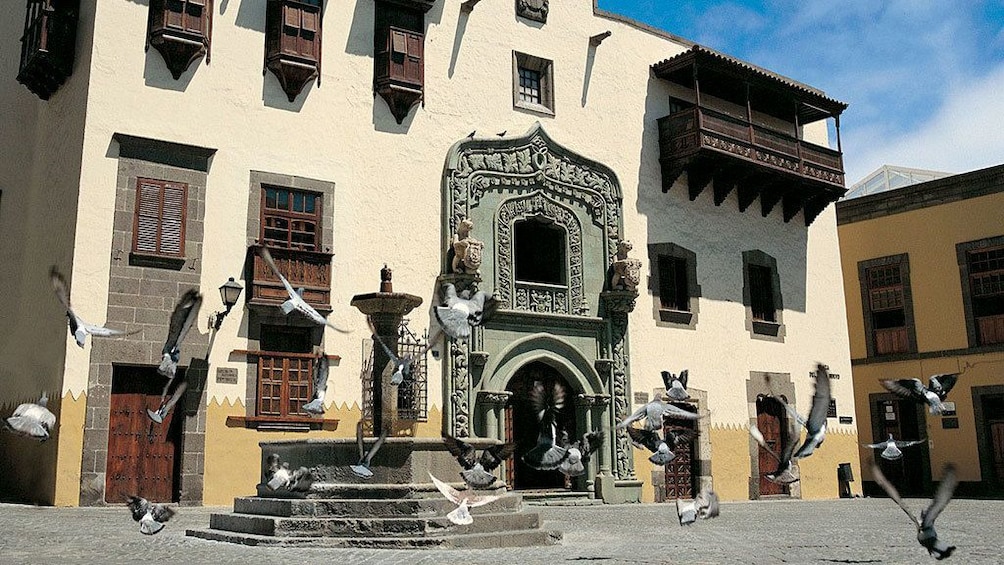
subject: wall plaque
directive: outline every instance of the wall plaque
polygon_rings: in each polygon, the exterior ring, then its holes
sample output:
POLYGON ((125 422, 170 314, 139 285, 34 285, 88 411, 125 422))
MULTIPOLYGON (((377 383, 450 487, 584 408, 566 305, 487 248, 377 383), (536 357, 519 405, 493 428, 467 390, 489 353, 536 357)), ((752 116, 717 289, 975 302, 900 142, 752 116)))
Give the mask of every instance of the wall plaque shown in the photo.
POLYGON ((216 383, 221 384, 238 384, 238 372, 236 368, 218 367, 216 371, 216 383))

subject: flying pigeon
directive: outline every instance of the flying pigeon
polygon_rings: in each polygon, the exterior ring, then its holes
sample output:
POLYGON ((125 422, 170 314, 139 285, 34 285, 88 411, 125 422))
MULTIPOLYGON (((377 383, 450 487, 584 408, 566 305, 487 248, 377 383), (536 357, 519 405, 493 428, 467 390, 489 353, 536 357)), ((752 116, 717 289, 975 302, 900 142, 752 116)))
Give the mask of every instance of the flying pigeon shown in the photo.
POLYGON ((545 424, 548 422, 555 422, 559 412, 565 408, 567 392, 564 386, 558 381, 554 381, 551 387, 545 387, 541 381, 535 381, 528 394, 530 403, 539 422, 545 424))
MULTIPOLYGON (((818 362, 815 377, 815 389, 808 418, 803 421, 790 405, 785 404, 788 410, 799 424, 806 428, 806 438, 800 447, 794 452, 793 457, 802 458, 810 456, 816 448, 822 444, 825 438, 826 429, 827 413, 830 401, 830 381, 828 371, 828 366, 818 362)), ((797 441, 799 434, 794 434, 789 441, 797 441)))
POLYGON ((777 484, 786 485, 799 481, 799 477, 795 475, 792 466, 792 458, 799 441, 799 427, 793 417, 789 422, 788 440, 784 445, 780 456, 769 448, 764 437, 755 424, 749 426, 749 431, 754 440, 779 464, 773 473, 767 473, 763 476, 770 481, 777 484))
POLYGON ((537 445, 523 455, 522 460, 529 466, 538 470, 556 470, 569 453, 567 448, 557 443, 556 438, 557 434, 555 421, 543 423, 538 439, 537 445))
POLYGON ((322 414, 325 412, 324 403, 328 378, 329 368, 329 361, 322 351, 315 360, 313 380, 314 388, 314 398, 309 402, 303 405, 302 409, 307 412, 314 414, 322 414))
POLYGON ((147 409, 147 413, 151 420, 159 424, 163 422, 169 412, 177 403, 187 388, 187 381, 181 381, 175 389, 171 397, 167 399, 167 392, 173 380, 169 380, 165 385, 164 390, 162 394, 160 407, 155 411, 147 409))
POLYGON ((47 394, 43 392, 42 396, 37 403, 23 403, 16 408, 11 416, 6 419, 6 427, 17 434, 41 441, 49 439, 50 433, 55 426, 56 419, 53 413, 47 409, 47 394))
POLYGON ((558 470, 568 477, 573 477, 585 474, 588 463, 592 453, 596 451, 602 443, 604 434, 601 430, 584 434, 581 438, 570 444, 569 445, 567 432, 563 432, 562 437, 562 444, 567 450, 566 456, 559 462, 558 470))
POLYGON ((373 457, 383 444, 387 437, 387 433, 385 429, 369 451, 365 450, 363 438, 363 426, 361 420, 357 425, 357 440, 360 457, 358 464, 350 466, 350 470, 356 475, 361 478, 368 479, 373 477, 373 473, 370 469, 370 464, 373 457))
POLYGON ((958 372, 949 374, 938 374, 931 376, 927 387, 918 379, 882 380, 881 384, 888 390, 900 396, 929 406, 930 413, 934 415, 940 415, 944 409, 943 402, 956 383, 959 376, 958 372))
POLYGON ((491 487, 498 479, 490 472, 500 465, 502 461, 510 457, 515 450, 515 443, 509 443, 494 445, 487 448, 482 451, 480 458, 476 458, 475 449, 469 444, 444 432, 442 434, 443 440, 448 450, 458 461, 463 468, 460 475, 471 489, 485 489, 491 487))
POLYGON ((84 348, 87 335, 98 337, 105 337, 129 335, 139 332, 127 332, 89 324, 74 313, 70 305, 68 286, 64 277, 53 265, 50 270, 50 280, 56 295, 65 310, 70 333, 74 338, 79 347, 84 348))
POLYGON ((447 518, 455 524, 462 525, 467 525, 473 523, 473 518, 469 512, 469 508, 485 505, 490 503, 500 498, 498 495, 478 495, 466 490, 461 492, 441 481, 430 473, 428 474, 437 488, 448 500, 459 505, 456 509, 447 514, 447 518))
POLYGON ((707 489, 702 489, 699 493, 695 500, 698 516, 705 520, 719 516, 719 497, 713 490, 707 489))
POLYGON ((688 380, 688 375, 689 371, 685 369, 678 376, 668 371, 662 371, 661 373, 665 388, 666 394, 671 400, 681 401, 688 400, 690 396, 686 389, 688 380))
POLYGON ((657 398, 640 408, 630 416, 616 426, 619 428, 625 428, 630 426, 634 422, 645 418, 645 430, 659 430, 663 428, 663 424, 664 418, 668 418, 688 420, 696 420, 702 417, 696 413, 685 410, 665 401, 660 398, 657 398))
POLYGON ((434 331, 432 336, 427 340, 427 344, 418 351, 413 354, 403 358, 396 355, 378 334, 371 318, 367 319, 371 330, 373 341, 379 344, 387 356, 394 369, 390 381, 391 384, 396 386, 407 380, 411 380, 414 372, 417 367, 417 361, 431 348, 433 343, 438 339, 442 330, 438 329, 434 331))
POLYGON ((923 444, 927 440, 908 440, 910 441, 895 440, 890 432, 888 439, 884 442, 873 444, 862 444, 866 447, 874 449, 882 449, 881 457, 885 459, 893 461, 901 459, 903 454, 900 448, 923 444))
POLYGON ((664 440, 657 431, 652 430, 629 427, 625 429, 636 447, 645 447, 653 453, 649 458, 652 463, 658 465, 664 465, 677 457, 674 449, 687 446, 699 435, 695 430, 683 429, 669 430, 664 440))
POLYGON ((158 373, 170 379, 175 377, 180 356, 180 347, 185 337, 197 318, 202 302, 202 295, 195 289, 189 289, 182 296, 171 315, 167 339, 162 350, 163 357, 158 369, 158 373))
POLYGON ((334 325, 321 315, 302 298, 304 288, 295 291, 286 278, 281 274, 276 265, 267 248, 262 247, 260 251, 261 256, 280 280, 285 288, 290 298, 280 305, 281 310, 287 315, 296 310, 300 312, 315 323, 322 326, 327 326, 341 333, 349 333, 349 332, 334 325))
POLYGON ((266 473, 267 485, 273 491, 282 488, 289 490, 302 490, 310 485, 303 484, 304 481, 311 482, 311 472, 305 467, 301 467, 294 471, 289 471, 289 463, 281 461, 278 454, 271 454, 266 458, 267 469, 266 473))
POLYGON ((433 311, 437 321, 444 332, 452 339, 465 341, 469 339, 471 334, 471 328, 482 325, 494 312, 497 308, 498 304, 495 298, 482 290, 472 294, 466 289, 459 296, 453 283, 447 283, 444 287, 445 298, 443 305, 435 307, 433 311))
POLYGON ((926 509, 922 510, 920 520, 913 514, 900 497, 898 491, 884 476, 878 466, 873 461, 872 470, 874 479, 913 521, 917 529, 917 541, 928 550, 929 554, 939 560, 950 557, 956 548, 939 541, 934 526, 935 520, 951 499, 955 488, 958 483, 954 465, 949 463, 944 467, 942 479, 931 503, 926 509))
POLYGON ((166 522, 176 514, 175 510, 161 504, 152 504, 145 499, 141 497, 130 495, 127 505, 131 512, 134 520, 140 523, 140 532, 147 535, 152 535, 161 531, 164 527, 166 522))

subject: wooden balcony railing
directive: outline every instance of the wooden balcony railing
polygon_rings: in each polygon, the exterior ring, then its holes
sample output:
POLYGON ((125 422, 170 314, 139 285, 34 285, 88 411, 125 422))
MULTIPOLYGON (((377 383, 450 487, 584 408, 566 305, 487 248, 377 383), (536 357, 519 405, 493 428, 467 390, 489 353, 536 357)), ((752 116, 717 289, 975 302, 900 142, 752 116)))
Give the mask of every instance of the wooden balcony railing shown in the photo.
POLYGON ((77 2, 69 1, 53 4, 45 0, 29 3, 26 17, 17 80, 42 99, 47 100, 71 74, 74 60, 77 16, 77 2))
POLYGON ((749 122, 708 108, 694 107, 676 112, 659 120, 660 148, 663 159, 676 159, 688 157, 701 150, 709 150, 727 154, 772 169, 799 176, 843 190, 844 172, 841 153, 749 122))
POLYGON ((1004 343, 1004 315, 996 315, 992 316, 976 317, 977 322, 979 339, 981 345, 987 345, 1004 343))
MULTIPOLYGON (((330 311, 330 293, 331 253, 269 247, 269 251, 275 262, 277 267, 294 289, 302 288, 304 301, 319 310, 330 311)), ((278 278, 260 255, 260 245, 254 245, 249 248, 249 252, 252 256, 252 285, 248 300, 250 304, 276 306, 288 299, 288 293, 278 278)))
POLYGON ((910 347, 909 342, 908 332, 906 327, 898 327, 900 328, 874 329, 875 351, 877 355, 883 355, 909 352, 910 347))

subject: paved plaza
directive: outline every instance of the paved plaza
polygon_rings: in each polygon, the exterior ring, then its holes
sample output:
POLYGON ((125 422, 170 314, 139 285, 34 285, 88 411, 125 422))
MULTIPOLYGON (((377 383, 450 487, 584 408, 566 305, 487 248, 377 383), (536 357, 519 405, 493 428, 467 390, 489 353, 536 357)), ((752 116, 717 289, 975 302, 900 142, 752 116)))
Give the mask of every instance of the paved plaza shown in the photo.
MULTIPOLYGON (((160 535, 143 536, 125 508, 55 508, 0 505, 0 563, 166 563, 259 564, 333 563, 338 565, 389 564, 502 564, 649 563, 934 563, 916 542, 913 526, 899 508, 888 499, 855 499, 828 501, 771 501, 722 504, 720 518, 679 527, 673 504, 567 507, 529 507, 542 515, 544 528, 564 531, 564 541, 558 546, 491 550, 375 550, 250 547, 184 537, 185 528, 206 528, 209 514, 231 509, 183 507, 160 535)), ((1004 501, 954 500, 938 520, 940 537, 959 547, 950 562, 998 564, 1004 562, 1001 539, 1004 516, 1004 501)), ((917 499, 907 501, 919 510, 927 502, 917 499)))

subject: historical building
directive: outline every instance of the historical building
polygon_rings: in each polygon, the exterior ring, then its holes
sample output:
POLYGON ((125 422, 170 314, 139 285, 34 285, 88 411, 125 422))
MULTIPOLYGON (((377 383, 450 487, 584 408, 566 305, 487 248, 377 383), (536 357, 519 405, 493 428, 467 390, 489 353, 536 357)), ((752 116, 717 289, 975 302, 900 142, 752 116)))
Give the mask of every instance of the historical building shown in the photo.
POLYGON ((437 438, 441 432, 518 441, 523 452, 539 433, 526 399, 533 382, 562 383, 570 392, 559 422, 572 436, 603 429, 606 440, 582 481, 528 469, 518 457, 504 466, 504 477, 514 489, 576 492, 610 502, 673 499, 710 483, 725 500, 766 496, 835 497, 838 463, 858 464, 855 418, 834 206, 845 190, 840 145, 826 131, 847 106, 812 87, 600 9, 588 0, 494 2, 427 0, 281 0, 105 2, 66 0, 26 0, 1 24, 0 95, 5 102, 0 145, 0 310, 0 392, 6 410, 47 390, 60 422, 52 440, 39 446, 6 434, 0 440, 3 498, 64 505, 117 503, 128 490, 183 503, 223 504, 253 491, 260 474, 258 442, 287 438, 351 437, 372 408, 370 331, 351 296, 376 291, 382 266, 392 268, 394 290, 426 297, 400 331, 401 346, 416 351, 428 336, 428 310, 444 281, 495 293, 500 311, 466 343, 451 342, 397 391, 398 433, 437 438), (699 441, 668 468, 654 467, 614 424, 662 391, 661 370, 690 370, 690 409, 701 413, 699 441), (748 436, 747 426, 757 421, 774 447, 787 439, 785 400, 807 413, 817 360, 831 366, 834 403, 825 446, 800 464, 801 482, 785 490, 761 478, 773 465, 748 436), (168 423, 154 426, 144 412, 157 406, 165 381, 156 372, 173 304, 192 286, 206 297, 198 323, 183 344, 181 365, 188 388, 168 423), (47 280, 51 264, 68 275, 75 312, 86 320, 132 333, 75 345, 47 280), (282 315, 283 287, 258 255, 264 246, 308 302, 349 334, 323 330, 298 314, 282 315), (313 392, 310 375, 319 349, 332 361, 323 418, 302 411, 313 392), (231 309, 222 298, 239 288, 243 290, 231 309))
MULTIPOLYGON (((837 210, 857 412, 862 443, 883 441, 891 434, 898 439, 928 439, 927 443, 905 450, 901 461, 878 460, 887 476, 896 477, 899 488, 909 494, 930 493, 944 463, 953 462, 959 468, 960 491, 974 496, 1001 492, 1004 487, 1004 282, 1004 228, 1000 220, 1004 212, 1004 166, 996 166, 839 202, 837 210), (941 373, 960 373, 958 382, 948 396, 949 409, 940 415, 931 414, 925 406, 898 397, 881 386, 880 379, 920 379, 926 385, 930 376, 941 373)), ((866 463, 863 473, 865 492, 879 492, 866 463)), ((862 447, 860 460, 864 463, 876 458, 878 453, 862 447)))

